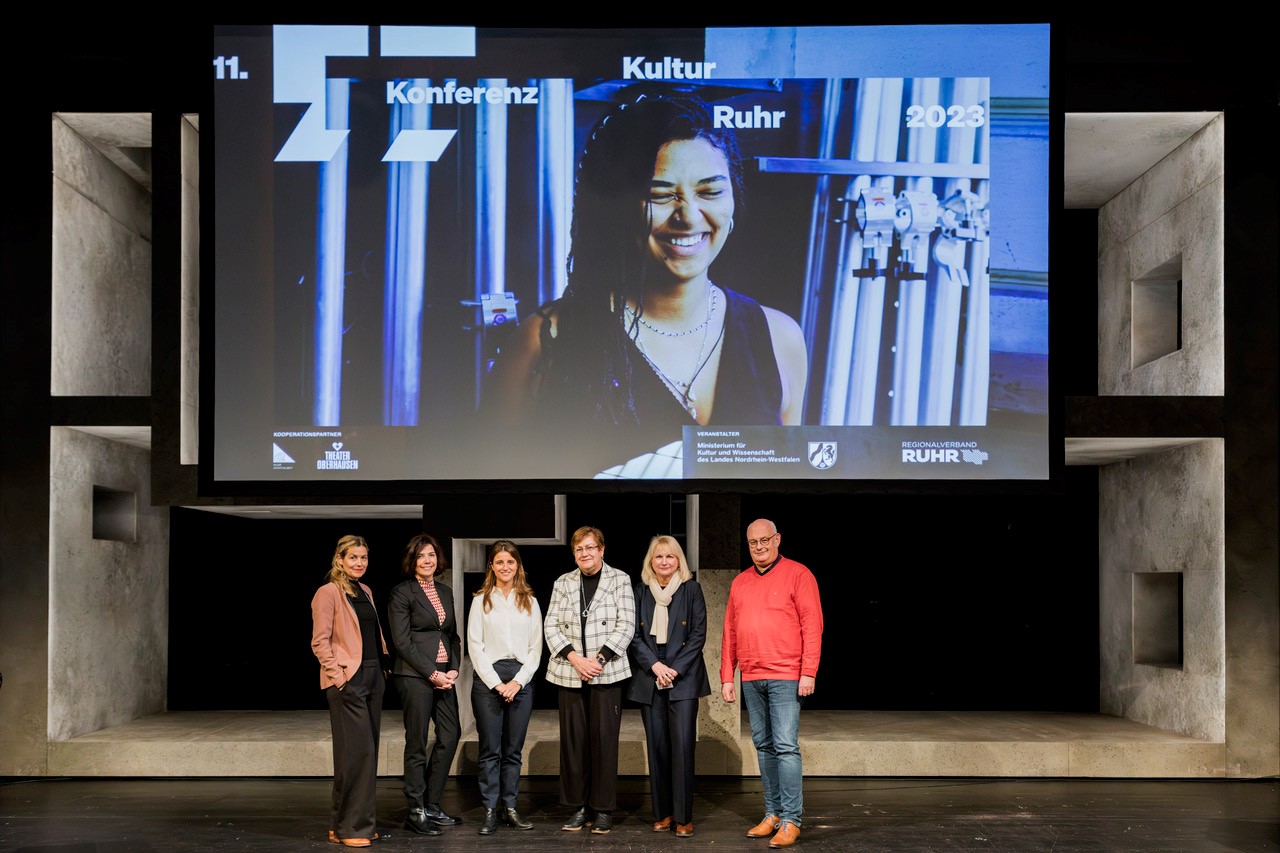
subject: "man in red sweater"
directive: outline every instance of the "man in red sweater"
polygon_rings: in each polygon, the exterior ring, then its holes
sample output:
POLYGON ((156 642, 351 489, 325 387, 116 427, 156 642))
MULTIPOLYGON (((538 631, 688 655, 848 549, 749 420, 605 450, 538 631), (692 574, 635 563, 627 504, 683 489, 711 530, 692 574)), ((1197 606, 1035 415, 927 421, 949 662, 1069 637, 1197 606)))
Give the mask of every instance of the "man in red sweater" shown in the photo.
POLYGON ((799 835, 803 808, 802 767, 798 736, 800 708, 804 697, 813 694, 820 655, 823 617, 816 579, 807 567, 779 555, 780 536, 773 521, 759 519, 748 525, 747 540, 753 567, 742 571, 733 581, 725 613, 720 678, 724 702, 735 702, 734 670, 740 670, 744 705, 748 712, 764 790, 766 817, 746 834, 756 839, 771 836, 770 848, 793 846, 799 835))

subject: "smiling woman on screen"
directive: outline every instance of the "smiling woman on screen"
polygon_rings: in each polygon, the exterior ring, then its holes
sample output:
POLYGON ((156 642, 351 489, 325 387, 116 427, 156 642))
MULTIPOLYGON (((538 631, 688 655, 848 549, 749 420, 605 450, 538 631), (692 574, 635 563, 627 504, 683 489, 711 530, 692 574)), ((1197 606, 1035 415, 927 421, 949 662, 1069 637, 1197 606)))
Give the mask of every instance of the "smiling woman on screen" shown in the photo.
POLYGON ((742 162, 731 130, 716 127, 708 105, 691 95, 651 89, 620 102, 598 122, 588 138, 577 172, 567 286, 563 297, 542 306, 522 323, 519 340, 495 366, 491 388, 502 405, 494 412, 508 423, 566 423, 617 427, 610 452, 620 458, 680 439, 682 426, 799 424, 806 382, 806 351, 801 330, 792 318, 711 280, 710 268, 730 238, 742 206, 742 162))

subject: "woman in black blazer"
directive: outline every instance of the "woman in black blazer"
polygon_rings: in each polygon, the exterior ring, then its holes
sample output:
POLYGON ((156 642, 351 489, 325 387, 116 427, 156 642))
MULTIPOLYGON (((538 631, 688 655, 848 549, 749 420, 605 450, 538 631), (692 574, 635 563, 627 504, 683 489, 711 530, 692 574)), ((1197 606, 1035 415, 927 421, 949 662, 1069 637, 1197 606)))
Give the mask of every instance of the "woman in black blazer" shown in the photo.
POLYGON ((663 535, 652 538, 635 592, 637 631, 629 649, 634 663, 628 697, 640 705, 646 735, 655 833, 674 828, 678 837, 693 835, 692 809, 698 699, 712 693, 703 657, 707 625, 706 604, 700 585, 694 580, 682 548, 673 537, 663 535))
POLYGON ((447 565, 438 541, 428 534, 420 534, 409 541, 403 561, 403 572, 407 579, 390 592, 388 611, 391 634, 397 657, 393 670, 396 686, 402 700, 405 729, 404 766, 404 789, 409 809, 405 828, 424 835, 440 835, 439 827, 460 822, 440 809, 440 802, 460 737, 459 712, 455 686, 461 659, 461 641, 457 628, 452 590, 435 578, 447 565), (431 754, 427 755, 428 726, 434 721, 436 737, 431 754))

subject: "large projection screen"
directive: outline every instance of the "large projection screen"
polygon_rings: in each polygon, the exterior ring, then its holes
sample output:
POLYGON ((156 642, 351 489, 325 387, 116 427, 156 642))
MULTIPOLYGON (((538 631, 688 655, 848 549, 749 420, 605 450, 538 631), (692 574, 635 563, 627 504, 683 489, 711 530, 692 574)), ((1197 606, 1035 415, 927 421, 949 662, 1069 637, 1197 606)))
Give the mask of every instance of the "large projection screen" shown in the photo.
POLYGON ((672 485, 783 481, 822 484, 862 480, 1043 481, 1050 479, 1048 318, 1049 26, 985 25, 616 30, 347 25, 215 27, 213 146, 214 274, 212 483, 323 483, 407 481, 657 481, 672 485))

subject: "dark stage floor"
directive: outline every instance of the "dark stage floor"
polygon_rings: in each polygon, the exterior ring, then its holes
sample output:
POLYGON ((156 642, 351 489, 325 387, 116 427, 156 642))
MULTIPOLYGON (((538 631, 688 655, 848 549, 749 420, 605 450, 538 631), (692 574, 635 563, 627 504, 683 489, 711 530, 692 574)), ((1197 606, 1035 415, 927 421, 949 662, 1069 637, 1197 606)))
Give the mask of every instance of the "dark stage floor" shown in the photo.
MULTIPOLYGON (((1280 851, 1280 781, 1180 780, 925 779, 819 778, 806 782, 804 825, 797 851, 1007 851, 1011 853, 1089 851, 1280 851)), ((51 853, 131 853, 135 851, 250 851, 339 850, 326 841, 327 779, 59 779, 0 780, 0 850, 51 853)), ((766 841, 748 840, 743 833, 761 817, 762 801, 758 779, 699 777, 694 838, 652 833, 645 779, 624 778, 617 826, 610 835, 572 834, 558 830, 568 810, 558 805, 555 777, 525 779, 519 806, 536 824, 531 832, 502 828, 491 837, 476 834, 481 809, 472 778, 452 780, 443 807, 465 820, 439 837, 420 837, 399 829, 404 807, 397 778, 379 780, 380 833, 373 851, 505 851, 517 846, 531 853, 586 847, 596 851, 769 851, 766 841)))

